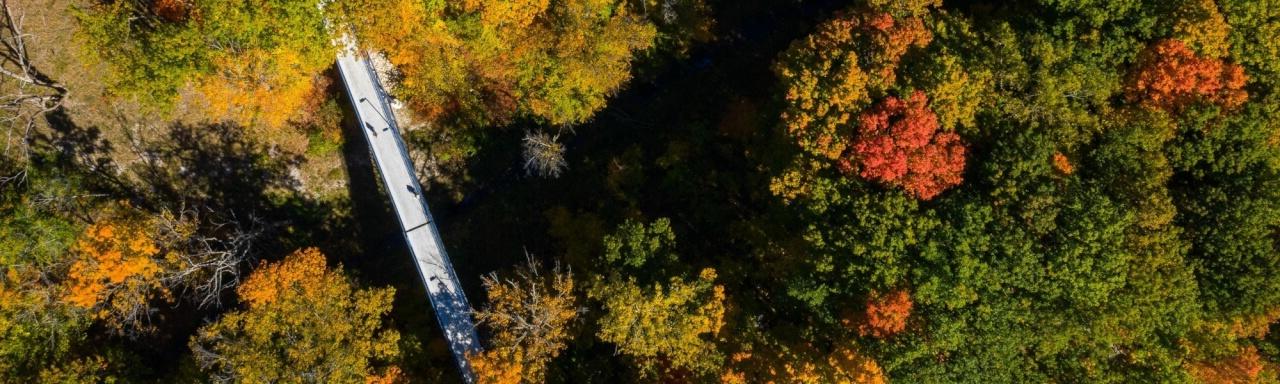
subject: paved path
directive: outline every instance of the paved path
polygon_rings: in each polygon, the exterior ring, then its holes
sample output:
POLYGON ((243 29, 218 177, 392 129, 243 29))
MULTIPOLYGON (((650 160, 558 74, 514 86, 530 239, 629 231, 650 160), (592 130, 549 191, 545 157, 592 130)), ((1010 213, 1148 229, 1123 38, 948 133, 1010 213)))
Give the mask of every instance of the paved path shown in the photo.
POLYGON ((388 193, 421 278, 426 288, 436 316, 454 355, 464 380, 469 383, 474 381, 473 373, 465 358, 466 354, 480 351, 469 305, 443 245, 417 179, 385 95, 366 57, 347 51, 338 57, 338 68, 355 110, 357 119, 371 148, 371 152, 388 193))

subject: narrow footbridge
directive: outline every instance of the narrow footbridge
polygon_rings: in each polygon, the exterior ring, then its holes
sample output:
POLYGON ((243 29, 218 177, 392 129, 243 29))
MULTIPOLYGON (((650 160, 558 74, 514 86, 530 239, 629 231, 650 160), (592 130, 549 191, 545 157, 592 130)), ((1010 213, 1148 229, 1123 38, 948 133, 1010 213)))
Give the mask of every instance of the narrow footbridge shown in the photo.
POLYGON ((438 321, 464 379, 468 384, 474 381, 473 373, 466 359, 467 354, 479 352, 481 348, 471 316, 471 309, 452 266, 426 202, 386 96, 366 55, 348 49, 338 56, 338 68, 352 103, 360 128, 368 142, 379 173, 392 203, 421 279, 426 289, 438 321))

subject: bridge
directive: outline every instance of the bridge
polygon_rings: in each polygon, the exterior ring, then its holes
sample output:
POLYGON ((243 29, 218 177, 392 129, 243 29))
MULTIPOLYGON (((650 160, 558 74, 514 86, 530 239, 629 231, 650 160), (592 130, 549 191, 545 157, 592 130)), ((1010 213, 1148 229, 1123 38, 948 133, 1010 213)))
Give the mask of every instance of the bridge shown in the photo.
POLYGON ((478 353, 481 349, 471 316, 471 309, 443 245, 410 160, 385 92, 381 86, 367 56, 349 48, 339 55, 336 62, 362 132, 368 143, 383 183, 386 188, 406 241, 428 295, 438 321, 465 382, 473 383, 474 375, 466 358, 467 354, 478 353))

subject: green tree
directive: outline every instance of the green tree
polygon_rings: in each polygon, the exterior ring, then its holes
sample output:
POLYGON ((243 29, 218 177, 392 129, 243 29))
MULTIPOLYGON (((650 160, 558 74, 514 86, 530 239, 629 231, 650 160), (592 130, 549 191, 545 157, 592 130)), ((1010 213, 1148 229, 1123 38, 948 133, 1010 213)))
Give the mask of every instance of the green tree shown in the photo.
POLYGON ((1280 128, 1275 122, 1277 103, 1249 104, 1238 114, 1224 117, 1211 110, 1190 113, 1179 122, 1179 135, 1169 150, 1175 169, 1170 188, 1178 209, 1178 223, 1191 241, 1190 258, 1194 261, 1202 299, 1211 317, 1222 319, 1256 316, 1280 307, 1280 244, 1275 236, 1280 229, 1280 149, 1274 144, 1280 128))
POLYGON ((248 126, 265 125, 268 133, 278 130, 307 105, 321 101, 310 99, 317 74, 331 64, 337 51, 331 42, 334 37, 325 25, 324 10, 314 2, 291 0, 254 1, 244 0, 144 1, 116 0, 91 5, 78 12, 86 50, 102 59, 113 71, 112 87, 147 104, 170 107, 176 102, 181 91, 190 89, 203 98, 192 107, 202 108, 214 120, 233 120, 248 126))
MULTIPOLYGON (((49 382, 109 382, 126 378, 139 367, 130 363, 133 356, 110 340, 97 340, 93 331, 94 313, 64 300, 70 289, 66 278, 77 254, 73 252, 86 226, 77 216, 91 215, 99 209, 96 199, 87 197, 81 179, 74 173, 52 167, 45 159, 39 159, 26 169, 25 178, 1 183, 0 190, 0 383, 49 382)), ((8 175, 18 163, 4 162, 0 170, 8 175)))
POLYGON ((613 265, 629 268, 634 271, 646 266, 651 272, 655 268, 660 268, 675 263, 677 258, 674 249, 676 239, 668 218, 659 218, 648 224, 629 220, 620 225, 614 234, 605 235, 603 240, 604 248, 604 260, 613 265))
POLYGON ((629 220, 619 226, 613 234, 605 236, 603 261, 608 269, 592 278, 586 295, 602 306, 603 313, 598 320, 599 328, 596 334, 601 340, 614 344, 619 352, 632 358, 644 376, 678 376, 680 372, 708 375, 714 374, 722 360, 714 339, 724 325, 725 299, 724 287, 716 282, 717 272, 711 268, 703 268, 694 276, 688 276, 687 269, 677 268, 679 259, 675 252, 675 237, 667 218, 659 218, 648 224, 629 220))
POLYGON ((1252 75, 1255 81, 1266 84, 1268 88, 1274 88, 1276 84, 1276 77, 1280 72, 1280 2, 1273 0, 1222 0, 1217 2, 1230 27, 1229 41, 1231 57, 1246 67, 1246 72, 1252 75))

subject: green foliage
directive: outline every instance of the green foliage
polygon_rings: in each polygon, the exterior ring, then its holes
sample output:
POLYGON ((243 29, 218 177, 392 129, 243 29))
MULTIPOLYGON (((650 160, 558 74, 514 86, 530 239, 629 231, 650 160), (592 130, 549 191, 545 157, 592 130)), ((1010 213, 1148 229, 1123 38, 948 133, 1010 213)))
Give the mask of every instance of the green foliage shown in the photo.
POLYGON ((619 226, 615 234, 604 236, 604 260, 608 263, 628 268, 639 269, 647 264, 653 266, 667 265, 676 262, 677 257, 674 252, 675 236, 671 229, 670 222, 668 218, 660 218, 649 224, 641 223, 629 220, 619 226))
POLYGON ((633 279, 621 279, 615 276, 608 279, 598 278, 588 293, 589 297, 601 301, 604 312, 597 335, 603 340, 617 345, 620 352, 635 359, 644 376, 684 369, 704 374, 712 372, 723 359, 711 338, 717 335, 723 325, 725 295, 723 287, 715 284, 716 274, 713 269, 703 269, 696 279, 672 278, 666 284, 640 285, 633 279))
POLYGON ((1275 235, 1280 229, 1280 151, 1275 141, 1280 128, 1275 122, 1276 104, 1248 104, 1240 114, 1223 117, 1212 109, 1191 113, 1180 122, 1180 132, 1170 151, 1177 171, 1171 183, 1173 195, 1179 209, 1178 222, 1186 230, 1192 246, 1190 254, 1195 263, 1202 296, 1211 316, 1226 318, 1257 315, 1280 307, 1280 243, 1275 235))
MULTIPOLYGON (((66 290, 63 283, 73 256, 70 249, 80 234, 83 224, 73 216, 78 212, 93 211, 94 199, 85 196, 78 178, 50 168, 46 163, 37 160, 22 180, 12 180, 0 187, 0 383, 36 382, 109 382, 119 379, 128 369, 131 353, 91 340, 92 314, 61 300, 66 290)), ((0 170, 9 171, 8 166, 0 165, 0 170)))
POLYGON ((313 2, 292 0, 253 1, 243 0, 158 1, 153 3, 119 0, 91 5, 77 12, 85 50, 106 62, 115 74, 108 82, 114 90, 138 99, 142 104, 170 108, 177 102, 180 90, 191 89, 202 95, 207 115, 214 119, 231 119, 248 125, 258 121, 272 128, 280 127, 308 102, 314 77, 332 62, 336 51, 330 42, 333 38, 325 24, 323 9, 313 2))
POLYGON ((702 375, 712 374, 723 358, 713 339, 724 325, 725 299, 724 287, 716 283, 717 274, 713 268, 704 268, 695 276, 689 276, 672 267, 679 261, 674 251, 675 237, 667 218, 659 218, 648 224, 627 220, 613 234, 604 236, 604 260, 611 268, 609 273, 596 275, 587 290, 588 297, 600 303, 603 311, 596 334, 602 340, 617 345, 619 351, 633 359, 642 376, 666 376, 686 370, 702 375))
POLYGON ((147 104, 170 106, 181 87, 196 74, 207 69, 208 55, 199 44, 201 40, 195 30, 165 22, 144 9, 141 2, 125 1, 116 1, 81 10, 75 13, 80 22, 86 51, 101 58, 110 65, 114 75, 109 83, 121 92, 139 97, 147 104))
MULTIPOLYGON (((391 63, 391 88, 427 124, 408 133, 413 146, 429 149, 431 166, 494 178, 444 185, 459 203, 442 229, 451 247, 462 247, 459 272, 506 263, 485 258, 498 247, 522 246, 566 260, 579 274, 485 282, 493 306, 479 317, 494 328, 493 349, 471 358, 486 379, 582 382, 757 382, 1058 383, 1274 381, 1279 349, 1280 280, 1280 58, 1280 4, 1275 0, 1067 0, 997 1, 875 0, 847 3, 665 0, 336 0, 332 2, 220 0, 121 0, 88 3, 76 12, 87 49, 113 69, 112 90, 160 106, 185 96, 223 118, 303 125, 313 134, 302 147, 317 155, 337 153, 339 107, 315 75, 332 61, 334 31, 348 31, 391 63), (563 141, 565 152, 580 162, 559 181, 509 180, 512 157, 485 151, 519 146, 508 131, 457 128, 516 124, 527 133, 591 124, 594 133, 563 141), (964 145, 963 157, 925 156, 921 169, 949 169, 946 191, 923 201, 897 188, 891 165, 864 179, 868 163, 899 165, 912 151, 871 149, 919 148, 941 135, 964 145), (646 86, 619 95, 633 74, 641 74, 646 86), (886 105, 912 100, 909 114, 886 105), (661 211, 672 219, 638 220, 661 211), (876 138, 894 146, 860 145, 876 138)), ((243 307, 206 313, 209 325, 159 323, 164 331, 195 329, 186 374, 239 381, 373 381, 398 379, 399 333, 388 321, 392 290, 361 287, 313 250, 257 267, 237 292, 243 307)), ((188 340, 181 332, 126 342, 64 299, 75 296, 77 238, 111 223, 74 220, 101 215, 68 176, 37 170, 0 196, 0 382, 110 381, 129 365, 147 366, 127 350, 160 338, 188 340)), ((276 249, 310 232, 294 210, 323 215, 325 208, 292 201, 290 207, 270 207, 275 238, 256 248, 276 249)), ((174 190, 158 206, 179 206, 188 199, 263 198, 200 176, 201 191, 174 190)), ((146 161, 136 166, 180 178, 220 172, 227 164, 180 170, 146 161)), ((68 120, 37 140, 75 161, 73 137, 58 137, 68 120)), ((447 353, 424 332, 402 345, 427 344, 405 355, 430 361, 447 353)), ((148 200, 163 193, 122 187, 111 198, 148 200)), ((100 269, 86 281, 128 280, 128 270, 100 269)), ((358 271, 378 281, 408 277, 367 265, 358 271)), ((417 316, 397 316, 394 323, 424 329, 417 316)), ((104 260, 120 255, 118 244, 96 253, 104 260)))
POLYGON ((1217 2, 1231 29, 1229 38, 1231 57, 1245 66, 1247 71, 1255 81, 1272 88, 1276 86, 1276 76, 1280 74, 1280 2, 1273 0, 1222 0, 1217 2))
MULTIPOLYGON (((904 56, 901 77, 891 89, 929 93, 944 128, 954 128, 972 143, 971 166, 959 191, 936 202, 919 203, 844 180, 808 155, 817 139, 800 142, 807 151, 775 180, 772 190, 804 217, 804 252, 789 255, 786 286, 791 296, 814 316, 811 333, 832 332, 834 312, 873 292, 909 286, 916 304, 907 331, 891 340, 870 343, 893 380, 909 382, 1106 382, 1191 380, 1188 363, 1229 352, 1240 331, 1221 332, 1223 322, 1239 328, 1275 312, 1277 233, 1276 189, 1277 137, 1273 102, 1256 100, 1237 112, 1199 104, 1187 111, 1158 111, 1118 101, 1127 70, 1144 47, 1175 32, 1172 19, 1179 8, 1143 2, 1085 2, 1043 1, 1038 5, 1012 4, 981 14, 929 12, 934 39, 918 56, 904 56), (1031 9, 1050 11, 1038 17, 1005 18, 1031 9)), ((790 74, 836 68, 818 61, 797 61, 791 51, 778 58, 790 74)), ((858 122, 839 120, 822 121, 824 132, 856 131, 858 122)), ((1181 25, 1180 33, 1210 35, 1220 33, 1220 27, 1181 25)), ((833 105, 825 111, 860 110, 866 105, 833 105)), ((1203 49, 1212 50, 1212 37, 1196 37, 1203 49)))
POLYGON ((938 225, 938 221, 926 212, 921 212, 915 199, 899 192, 873 193, 863 191, 831 198, 828 214, 805 228, 804 238, 811 248, 810 254, 803 255, 801 275, 793 277, 788 293, 815 310, 825 313, 871 290, 885 291, 902 283, 908 272, 907 260, 925 252, 930 252, 925 243, 930 231, 938 225))

